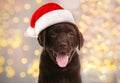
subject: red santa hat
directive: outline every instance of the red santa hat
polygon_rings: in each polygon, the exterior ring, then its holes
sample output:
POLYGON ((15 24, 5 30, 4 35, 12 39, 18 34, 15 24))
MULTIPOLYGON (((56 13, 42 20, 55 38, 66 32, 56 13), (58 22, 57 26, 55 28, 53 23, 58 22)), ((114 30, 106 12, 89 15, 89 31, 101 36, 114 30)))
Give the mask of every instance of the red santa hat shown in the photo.
POLYGON ((71 12, 67 10, 66 10, 59 5, 55 3, 48 3, 46 4, 45 4, 36 10, 32 16, 30 23, 30 26, 28 27, 27 32, 28 36, 33 37, 37 37, 40 32, 48 27, 57 23, 66 22, 74 23, 75 25, 75 22, 71 12))

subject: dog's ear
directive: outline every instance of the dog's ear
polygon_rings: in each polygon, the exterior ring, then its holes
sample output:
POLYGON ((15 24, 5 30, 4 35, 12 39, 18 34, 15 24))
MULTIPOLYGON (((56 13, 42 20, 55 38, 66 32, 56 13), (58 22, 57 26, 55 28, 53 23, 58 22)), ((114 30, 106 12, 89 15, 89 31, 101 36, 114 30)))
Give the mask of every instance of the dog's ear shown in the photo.
POLYGON ((81 33, 76 25, 74 25, 77 33, 77 44, 79 51, 81 47, 82 47, 84 43, 84 39, 82 33, 81 33))
POLYGON ((45 47, 46 43, 45 40, 46 42, 46 31, 45 30, 43 31, 40 33, 39 33, 38 37, 38 41, 41 46, 44 47, 45 47))
POLYGON ((78 48, 80 51, 80 49, 83 45, 84 44, 84 40, 83 36, 81 32, 79 32, 79 36, 78 40, 79 38, 78 43, 78 48))

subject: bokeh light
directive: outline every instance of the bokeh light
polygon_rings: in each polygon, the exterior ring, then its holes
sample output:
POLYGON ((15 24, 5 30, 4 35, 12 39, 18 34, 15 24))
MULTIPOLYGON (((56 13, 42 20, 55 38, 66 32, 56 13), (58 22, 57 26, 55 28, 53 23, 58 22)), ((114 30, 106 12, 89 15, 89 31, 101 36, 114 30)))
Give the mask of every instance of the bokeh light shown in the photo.
POLYGON ((31 6, 30 7, 30 3, 29 5, 28 3, 24 5, 24 8, 27 10, 29 10, 31 6))
POLYGON ((37 4, 41 3, 42 0, 36 0, 36 3, 39 3, 37 4))
POLYGON ((15 70, 10 66, 6 66, 5 70, 6 70, 7 77, 10 78, 14 76, 15 74, 15 70))
POLYGON ((5 63, 5 59, 3 55, 2 57, 0 54, 0 65, 3 65, 5 63))
POLYGON ((35 50, 34 53, 36 56, 40 55, 40 51, 39 50, 35 50))
POLYGON ((21 61, 22 64, 26 64, 28 62, 27 58, 22 58, 21 61))
POLYGON ((12 65, 13 64, 13 60, 11 59, 9 59, 6 61, 8 65, 12 65))
POLYGON ((19 22, 19 18, 18 17, 14 17, 13 20, 14 23, 18 23, 19 22))
POLYGON ((35 59, 33 62, 32 67, 27 70, 27 73, 32 76, 36 78, 37 76, 38 78, 39 66, 39 59, 35 59))
POLYGON ((25 72, 20 72, 20 77, 23 78, 27 75, 26 74, 25 72))
POLYGON ((24 45, 23 48, 24 51, 28 51, 29 50, 29 46, 28 45, 24 45))
POLYGON ((24 23, 28 23, 29 22, 29 18, 27 17, 26 17, 23 19, 24 23))

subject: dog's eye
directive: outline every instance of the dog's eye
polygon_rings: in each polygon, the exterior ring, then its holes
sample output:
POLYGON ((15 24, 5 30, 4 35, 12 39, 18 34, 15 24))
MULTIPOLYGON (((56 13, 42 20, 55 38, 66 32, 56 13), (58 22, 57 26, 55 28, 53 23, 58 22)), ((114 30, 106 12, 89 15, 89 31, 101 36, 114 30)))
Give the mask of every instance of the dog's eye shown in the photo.
POLYGON ((50 35, 52 38, 56 37, 57 35, 57 33, 55 32, 51 32, 50 35))
POLYGON ((70 32, 66 35, 69 37, 74 37, 74 33, 72 32, 70 32))

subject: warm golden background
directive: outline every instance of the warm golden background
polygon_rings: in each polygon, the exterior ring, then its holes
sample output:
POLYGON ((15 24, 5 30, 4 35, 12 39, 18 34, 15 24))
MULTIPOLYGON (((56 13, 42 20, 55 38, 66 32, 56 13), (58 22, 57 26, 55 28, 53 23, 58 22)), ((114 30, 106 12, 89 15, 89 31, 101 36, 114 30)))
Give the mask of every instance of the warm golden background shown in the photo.
POLYGON ((29 23, 31 16, 36 9, 44 3, 51 1, 53 1, 59 3, 72 12, 75 18, 80 30, 83 34, 85 39, 85 43, 84 46, 80 52, 81 56, 81 62, 82 68, 81 72, 83 79, 83 83, 120 83, 120 0, 0 0, 0 83, 37 83, 38 71, 40 52, 41 54, 41 48, 37 42, 38 41, 34 38, 28 38, 25 32, 27 28, 29 25, 29 23))

